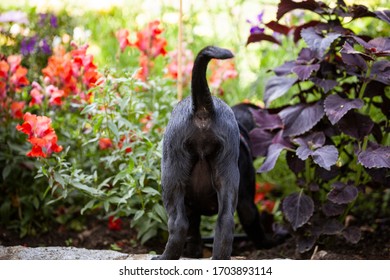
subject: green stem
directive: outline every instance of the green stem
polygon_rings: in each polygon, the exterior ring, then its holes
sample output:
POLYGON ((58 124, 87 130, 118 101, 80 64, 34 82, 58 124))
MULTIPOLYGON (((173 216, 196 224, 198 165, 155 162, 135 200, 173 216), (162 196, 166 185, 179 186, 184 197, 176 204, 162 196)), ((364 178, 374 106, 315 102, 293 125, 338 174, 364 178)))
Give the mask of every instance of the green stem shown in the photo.
POLYGON ((311 181, 311 177, 310 162, 309 158, 305 160, 305 175, 306 185, 308 189, 309 187, 309 185, 311 181))
MULTIPOLYGON (((355 186, 358 186, 360 183, 360 179, 362 174, 363 168, 363 166, 362 165, 358 163, 357 166, 357 173, 355 181, 355 186)), ((361 148, 362 151, 365 151, 367 148, 368 142, 368 138, 367 136, 364 138, 363 145, 361 148)))
POLYGON ((371 76, 372 64, 373 66, 372 62, 368 62, 367 65, 367 71, 364 80, 364 82, 359 92, 358 98, 363 99, 366 88, 370 80, 369 81, 370 74, 371 76))

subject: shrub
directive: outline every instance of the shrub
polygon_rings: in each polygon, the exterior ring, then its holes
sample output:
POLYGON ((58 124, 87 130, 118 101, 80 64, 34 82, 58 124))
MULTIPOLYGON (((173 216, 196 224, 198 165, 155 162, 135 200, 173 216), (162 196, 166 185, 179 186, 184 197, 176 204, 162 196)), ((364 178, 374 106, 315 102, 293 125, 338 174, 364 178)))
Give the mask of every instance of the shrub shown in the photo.
MULTIPOLYGON (((386 57, 390 56, 390 39, 386 37, 370 37, 363 34, 358 36, 352 29, 352 23, 357 19, 369 17, 390 24, 390 11, 371 12, 363 5, 348 6, 341 0, 332 8, 321 2, 310 0, 299 2, 281 0, 278 6, 277 21, 272 21, 264 25, 270 30, 293 37, 295 42, 303 39, 307 46, 301 49, 297 59, 286 62, 272 71, 277 75, 270 78, 265 87, 264 100, 267 107, 253 112, 258 127, 251 132, 255 156, 263 156, 265 160, 259 170, 260 173, 269 171, 274 168, 281 153, 285 154, 289 168, 296 176, 296 185, 300 190, 285 197, 282 204, 283 213, 297 239, 298 251, 303 252, 310 250, 321 235, 329 235, 342 234, 350 243, 357 243, 361 235, 360 228, 344 224, 346 215, 358 207, 359 196, 363 200, 366 193, 389 191, 390 162, 389 109, 390 62, 386 57), (318 15, 318 20, 314 19, 296 26, 284 26, 278 22, 284 15, 296 9, 313 12, 318 15), (283 96, 289 96, 283 106, 271 108, 271 102, 283 96)), ((279 45, 279 40, 266 30, 256 29, 248 39, 248 43, 267 40, 279 45)), ((382 215, 388 214, 388 207, 382 207, 382 215)))

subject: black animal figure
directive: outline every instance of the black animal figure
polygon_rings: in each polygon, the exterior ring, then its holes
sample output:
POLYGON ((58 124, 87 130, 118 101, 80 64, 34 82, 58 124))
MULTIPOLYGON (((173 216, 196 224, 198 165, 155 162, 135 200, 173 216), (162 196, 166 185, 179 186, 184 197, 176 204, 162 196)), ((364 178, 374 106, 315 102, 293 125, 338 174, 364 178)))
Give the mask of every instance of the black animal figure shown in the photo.
POLYGON ((239 130, 235 117, 231 108, 218 98, 211 96, 206 77, 207 65, 211 59, 228 59, 233 57, 232 53, 228 50, 212 46, 208 46, 200 51, 196 58, 192 72, 192 81, 191 85, 192 95, 182 100, 174 109, 166 129, 163 141, 162 178, 163 202, 168 214, 168 225, 169 237, 164 252, 156 259, 179 259, 187 241, 186 254, 195 257, 202 257, 202 243, 199 228, 201 215, 213 215, 218 213, 213 246, 213 259, 230 259, 234 232, 234 214, 237 203, 240 176, 238 165, 240 138, 239 130))
POLYGON ((256 105, 250 104, 242 103, 231 107, 234 113, 240 129, 240 141, 239 164, 240 177, 239 192, 237 211, 241 225, 249 238, 257 249, 265 249, 270 248, 283 242, 287 238, 287 234, 284 232, 276 233, 274 237, 270 229, 267 234, 263 227, 264 222, 254 202, 256 181, 256 172, 253 163, 252 147, 250 140, 249 133, 256 125, 250 109, 260 109, 256 105))

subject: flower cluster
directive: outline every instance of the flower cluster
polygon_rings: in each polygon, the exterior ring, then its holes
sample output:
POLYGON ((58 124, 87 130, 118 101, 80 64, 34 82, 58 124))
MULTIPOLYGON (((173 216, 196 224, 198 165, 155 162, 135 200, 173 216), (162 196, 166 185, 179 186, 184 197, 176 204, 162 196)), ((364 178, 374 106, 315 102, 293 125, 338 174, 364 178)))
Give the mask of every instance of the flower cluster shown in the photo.
POLYGON ((272 213, 275 205, 275 202, 267 198, 274 187, 272 184, 268 183, 256 183, 256 191, 254 200, 255 204, 259 205, 261 210, 267 212, 272 213))
POLYGON ((132 152, 132 147, 128 146, 137 140, 137 138, 134 134, 130 133, 127 137, 127 135, 123 135, 121 136, 119 141, 118 141, 115 146, 113 142, 110 138, 104 137, 100 138, 98 143, 100 151, 101 150, 107 150, 113 148, 124 149, 124 152, 127 154, 132 152))
POLYGON ((247 21, 250 25, 251 23, 250 34, 260 34, 265 32, 263 31, 265 31, 263 18, 264 14, 264 10, 257 15, 256 20, 247 20, 247 21))
MULTIPOLYGON (((45 55, 49 55, 52 53, 51 44, 51 40, 47 37, 42 37, 36 34, 29 37, 24 37, 20 44, 20 51, 22 55, 26 56, 34 53, 35 52, 40 52, 45 55)), ((58 27, 58 21, 57 17, 53 14, 47 13, 38 13, 38 27, 43 28, 47 27, 55 29, 58 27)))
POLYGON ((25 101, 16 101, 11 94, 19 93, 25 86, 29 85, 29 82, 26 76, 28 71, 25 67, 21 66, 21 56, 17 55, 12 55, 7 58, 0 60, 0 105, 1 111, 7 111, 9 115, 14 118, 19 119, 23 118, 23 110, 25 105, 25 101))
MULTIPOLYGON (((192 51, 184 48, 182 54, 182 59, 181 57, 182 65, 182 80, 183 86, 186 86, 190 84, 192 71, 194 58, 192 51)), ((178 77, 178 52, 179 51, 175 50, 168 53, 168 57, 170 58, 170 62, 166 68, 167 72, 167 76, 176 80, 178 77)))
POLYGON ((26 76, 28 71, 25 67, 21 66, 21 62, 22 60, 21 56, 17 55, 11 55, 5 60, 0 60, 0 101, 6 98, 8 92, 20 92, 23 87, 29 85, 29 82, 26 76))
POLYGON ((51 126, 51 119, 45 116, 38 116, 34 114, 28 112, 23 115, 24 124, 15 126, 17 130, 24 133, 28 135, 28 140, 32 145, 32 149, 27 154, 27 156, 32 157, 42 157, 46 158, 48 156, 53 152, 58 152, 62 151, 62 146, 57 145, 57 136, 54 130, 51 126))
POLYGON ((219 95, 223 95, 225 93, 224 92, 221 86, 223 82, 229 79, 233 79, 237 77, 238 73, 233 62, 229 60, 212 60, 210 64, 211 74, 212 72, 210 79, 210 87, 215 90, 216 90, 219 95))
MULTIPOLYGON (((93 61, 93 55, 87 53, 88 45, 78 47, 76 44, 72 44, 74 48, 71 52, 67 52, 62 48, 56 49, 54 55, 49 58, 47 67, 42 70, 44 77, 45 84, 50 85, 46 88, 46 92, 50 97, 50 104, 55 105, 61 105, 61 98, 66 97, 70 95, 77 96, 83 100, 89 102, 91 97, 88 93, 88 90, 100 82, 101 74, 97 71, 97 67, 93 61)), ((37 87, 34 94, 38 91, 41 95, 43 90, 37 87)))
POLYGON ((144 81, 145 81, 149 75, 150 70, 153 66, 153 60, 160 55, 165 56, 167 53, 166 48, 167 42, 165 38, 161 37, 163 30, 159 21, 157 20, 148 23, 147 27, 140 31, 136 35, 136 39, 133 43, 129 39, 130 32, 128 30, 124 29, 119 30, 116 34, 116 36, 119 42, 122 53, 126 47, 136 47, 141 53, 139 60, 139 65, 141 68, 136 77, 144 81))

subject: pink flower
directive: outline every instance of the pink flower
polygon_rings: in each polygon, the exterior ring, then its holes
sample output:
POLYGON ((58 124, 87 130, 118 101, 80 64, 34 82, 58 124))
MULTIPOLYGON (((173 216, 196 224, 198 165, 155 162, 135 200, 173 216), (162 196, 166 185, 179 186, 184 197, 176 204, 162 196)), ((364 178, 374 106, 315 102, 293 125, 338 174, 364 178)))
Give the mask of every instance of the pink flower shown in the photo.
POLYGON ((52 106, 56 105, 57 106, 61 106, 62 104, 62 98, 65 94, 64 91, 59 89, 53 85, 50 85, 46 87, 46 91, 47 95, 51 98, 49 100, 49 104, 52 106))
POLYGON ((32 90, 30 91, 30 95, 32 98, 29 104, 30 107, 35 105, 35 104, 39 105, 42 104, 42 101, 44 97, 43 90, 41 86, 36 82, 34 81, 32 84, 32 90))
POLYGON ((126 47, 131 45, 128 39, 129 35, 129 31, 125 29, 121 29, 116 32, 116 36, 119 42, 121 51, 123 52, 126 47))

